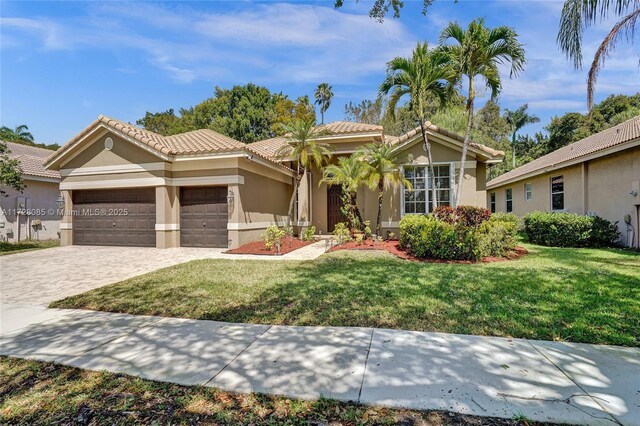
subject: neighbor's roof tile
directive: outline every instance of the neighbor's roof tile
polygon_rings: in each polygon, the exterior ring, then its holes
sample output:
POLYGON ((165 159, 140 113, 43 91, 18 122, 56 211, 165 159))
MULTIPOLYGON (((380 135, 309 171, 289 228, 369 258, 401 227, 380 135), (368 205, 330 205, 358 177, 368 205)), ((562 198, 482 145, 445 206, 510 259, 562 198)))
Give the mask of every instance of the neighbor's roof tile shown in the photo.
POLYGON ((640 138, 640 115, 618 125, 578 141, 570 144, 521 166, 487 182, 487 186, 494 187, 532 173, 537 174, 544 173, 546 169, 588 155, 593 154, 611 147, 636 139, 640 138))
POLYGON ((44 162, 48 156, 53 152, 47 149, 9 142, 6 142, 9 151, 8 156, 19 161, 21 170, 23 175, 60 179, 59 171, 49 170, 44 167, 44 162))

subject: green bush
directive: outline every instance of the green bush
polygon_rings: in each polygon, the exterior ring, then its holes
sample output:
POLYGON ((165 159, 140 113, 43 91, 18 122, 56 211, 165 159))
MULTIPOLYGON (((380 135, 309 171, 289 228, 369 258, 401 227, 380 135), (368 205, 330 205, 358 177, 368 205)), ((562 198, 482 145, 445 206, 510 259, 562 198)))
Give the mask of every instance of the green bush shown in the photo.
POLYGON ((339 244, 343 244, 351 240, 351 233, 346 223, 340 222, 335 225, 334 229, 333 234, 336 238, 339 244))
POLYGON ((301 241, 310 241, 314 238, 316 230, 315 226, 308 226, 303 232, 300 236, 301 241))
POLYGON ((283 240, 286 236, 287 232, 285 228, 280 228, 276 225, 269 225, 261 236, 265 244, 265 249, 269 251, 275 246, 278 253, 283 240))
POLYGON ((489 221, 494 222, 502 222, 513 223, 516 227, 517 230, 521 230, 522 226, 523 226, 522 219, 513 213, 499 212, 491 214, 489 221))
POLYGON ((514 249, 516 245, 516 237, 519 227, 517 221, 507 220, 501 220, 499 218, 484 222, 479 228, 480 240, 480 250, 483 256, 503 257, 510 251, 514 249))
POLYGON ((613 245, 618 239, 620 235, 616 225, 599 217, 592 217, 569 213, 532 212, 524 217, 524 229, 530 242, 547 246, 568 247, 592 247, 613 245))

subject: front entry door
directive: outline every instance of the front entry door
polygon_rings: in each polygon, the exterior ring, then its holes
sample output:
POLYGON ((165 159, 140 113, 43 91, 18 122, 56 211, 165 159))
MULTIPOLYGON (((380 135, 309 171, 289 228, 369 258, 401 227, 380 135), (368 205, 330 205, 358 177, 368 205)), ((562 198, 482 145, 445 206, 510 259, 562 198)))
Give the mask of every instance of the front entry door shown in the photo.
POLYGON ((342 203, 342 191, 341 187, 336 185, 332 185, 327 188, 327 201, 328 211, 327 215, 328 219, 328 232, 332 233, 337 223, 347 221, 341 211, 342 203))
POLYGON ((222 187, 205 187, 181 188, 180 200, 181 206, 181 215, 180 234, 181 246, 190 247, 211 247, 226 248, 228 244, 228 238, 227 225, 228 219, 227 194, 227 186, 222 187))

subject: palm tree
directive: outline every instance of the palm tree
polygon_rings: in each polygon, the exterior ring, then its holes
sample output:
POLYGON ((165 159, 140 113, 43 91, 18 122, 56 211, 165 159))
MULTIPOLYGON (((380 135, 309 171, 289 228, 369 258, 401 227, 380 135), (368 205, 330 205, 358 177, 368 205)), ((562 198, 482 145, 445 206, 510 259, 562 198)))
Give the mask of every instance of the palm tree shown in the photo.
POLYGON ((640 14, 640 0, 566 0, 562 10, 557 41, 561 49, 573 63, 575 69, 582 69, 582 41, 585 28, 604 20, 611 13, 621 18, 613 27, 596 51, 588 74, 587 97, 589 111, 592 111, 595 85, 599 71, 604 65, 606 58, 612 54, 621 38, 625 38, 633 42, 636 28, 640 14))
POLYGON ((524 104, 514 111, 505 108, 504 117, 505 119, 512 129, 512 165, 515 169, 516 160, 516 156, 515 152, 517 132, 523 127, 528 124, 536 123, 540 121, 539 117, 527 114, 528 104, 524 104))
POLYGON ((2 126, 0 129, 0 139, 11 142, 29 142, 33 143, 34 139, 33 135, 28 131, 28 125, 19 125, 12 129, 8 128, 10 127, 2 126))
POLYGON ((324 114, 328 109, 330 107, 331 101, 334 95, 332 91, 332 86, 327 83, 322 83, 317 86, 314 96, 315 96, 315 104, 320 105, 321 119, 321 124, 324 124, 324 114))
POLYGON ((330 146, 317 141, 318 137, 322 136, 324 133, 315 126, 315 119, 310 119, 306 120, 297 120, 286 126, 286 136, 289 144, 284 145, 276 152, 276 156, 282 159, 288 159, 296 164, 296 172, 293 191, 289 206, 288 215, 291 224, 295 221, 293 216, 295 201, 301 179, 312 165, 316 165, 319 169, 330 159, 331 155, 330 146))
POLYGON ((357 206, 357 189, 364 183, 367 176, 367 164, 360 159, 356 154, 348 157, 340 157, 337 164, 331 164, 325 167, 321 183, 325 183, 328 185, 337 185, 341 186, 343 193, 348 199, 348 217, 350 222, 350 228, 355 229, 359 229, 363 223, 361 215, 357 206))
POLYGON ((491 92, 491 98, 495 100, 501 89, 501 79, 498 68, 498 64, 511 63, 510 77, 514 77, 522 71, 525 63, 525 52, 514 29, 504 26, 489 29, 484 24, 484 19, 474 19, 465 31, 457 22, 451 22, 442 32, 440 38, 441 46, 440 51, 457 74, 459 81, 464 75, 468 80, 468 90, 466 107, 467 113, 467 121, 455 200, 455 206, 459 206, 464 178, 464 166, 468 149, 474 114, 474 103, 476 95, 475 86, 475 81, 479 76, 491 92), (443 44, 451 39, 455 43, 450 45, 443 44))
POLYGON ((367 166, 365 181, 369 188, 378 192, 378 206, 376 226, 376 235, 381 236, 381 222, 383 198, 385 189, 397 185, 403 185, 409 189, 411 188, 411 184, 404 176, 399 164, 399 159, 391 145, 385 143, 377 144, 367 144, 359 154, 367 166))
POLYGON ((429 50, 427 43, 418 43, 410 58, 395 57, 387 65, 387 74, 379 89, 380 96, 387 96, 391 92, 388 102, 388 107, 392 117, 395 117, 395 112, 398 102, 405 96, 409 97, 409 109, 420 125, 423 141, 423 147, 427 154, 429 165, 429 176, 431 183, 434 210, 437 206, 437 200, 435 180, 431 150, 426 131, 428 107, 429 101, 436 98, 441 105, 448 102, 455 90, 453 84, 455 76, 451 68, 447 67, 442 56, 429 50))

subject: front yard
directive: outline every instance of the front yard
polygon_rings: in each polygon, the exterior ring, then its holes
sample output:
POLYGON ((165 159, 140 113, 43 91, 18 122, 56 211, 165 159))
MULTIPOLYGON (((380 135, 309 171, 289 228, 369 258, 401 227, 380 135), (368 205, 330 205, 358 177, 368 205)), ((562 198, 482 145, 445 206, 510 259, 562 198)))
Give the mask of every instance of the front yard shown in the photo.
POLYGON ((191 262, 164 269, 52 303, 51 307, 76 308, 236 322, 298 325, 360 326, 591 343, 640 346, 640 253, 610 249, 568 249, 526 245, 530 254, 519 260, 492 263, 464 264, 416 263, 396 258, 387 253, 342 251, 328 254, 313 262, 286 262, 231 260, 204 260, 191 262))
POLYGON ((12 254, 22 252, 40 249, 44 249, 53 247, 57 247, 61 244, 59 240, 45 240, 41 241, 31 240, 33 241, 10 242, 0 241, 0 256, 12 254))

